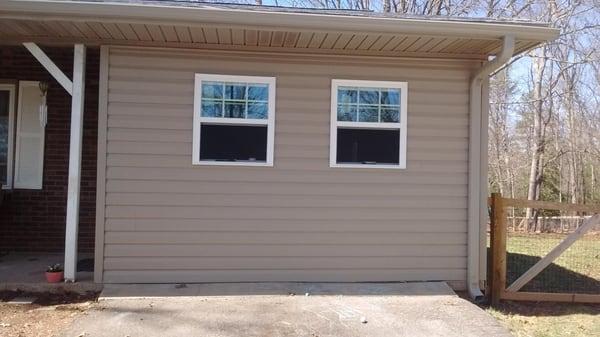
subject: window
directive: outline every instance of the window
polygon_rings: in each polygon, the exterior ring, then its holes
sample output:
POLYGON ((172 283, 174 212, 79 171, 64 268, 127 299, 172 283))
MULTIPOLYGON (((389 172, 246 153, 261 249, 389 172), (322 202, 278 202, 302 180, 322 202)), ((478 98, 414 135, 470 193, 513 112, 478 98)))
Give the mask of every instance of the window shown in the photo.
POLYGON ((193 142, 193 165, 228 165, 273 166, 275 102, 275 77, 269 77, 215 75, 209 74, 196 74, 195 83, 193 142))
POLYGON ((406 168, 406 125, 407 103, 407 82, 343 80, 332 80, 331 125, 330 144, 330 167, 381 168, 406 168))
POLYGON ((5 84, 0 84, 0 186, 3 188, 12 188, 12 182, 13 144, 14 116, 15 90, 15 85, 5 84))

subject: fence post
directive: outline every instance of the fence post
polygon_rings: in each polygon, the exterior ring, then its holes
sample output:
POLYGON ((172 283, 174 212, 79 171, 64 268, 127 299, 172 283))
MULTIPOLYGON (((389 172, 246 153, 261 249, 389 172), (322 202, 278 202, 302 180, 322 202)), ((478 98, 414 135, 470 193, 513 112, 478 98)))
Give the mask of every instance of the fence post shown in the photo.
POLYGON ((491 252, 492 256, 491 283, 491 292, 490 297, 492 305, 497 305, 499 302, 502 294, 505 290, 506 286, 506 237, 507 233, 505 208, 503 204, 503 199, 500 193, 493 193, 491 199, 492 211, 491 234, 491 252))

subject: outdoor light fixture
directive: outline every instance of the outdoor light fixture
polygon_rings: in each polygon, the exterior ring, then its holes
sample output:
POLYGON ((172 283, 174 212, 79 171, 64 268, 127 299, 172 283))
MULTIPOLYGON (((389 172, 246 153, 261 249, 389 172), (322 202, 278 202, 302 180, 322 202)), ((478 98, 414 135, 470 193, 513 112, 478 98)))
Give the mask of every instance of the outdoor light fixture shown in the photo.
POLYGON ((39 88, 41 92, 42 102, 39 107, 39 114, 40 124, 42 128, 46 128, 45 127, 47 123, 47 107, 46 100, 48 88, 48 82, 41 81, 40 83, 39 81, 39 88))

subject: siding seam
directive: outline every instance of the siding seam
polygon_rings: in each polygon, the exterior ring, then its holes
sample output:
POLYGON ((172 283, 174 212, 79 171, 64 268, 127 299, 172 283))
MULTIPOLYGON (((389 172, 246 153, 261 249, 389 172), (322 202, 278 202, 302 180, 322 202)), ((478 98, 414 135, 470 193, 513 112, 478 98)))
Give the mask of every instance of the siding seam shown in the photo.
POLYGON ((108 94, 108 83, 109 53, 110 51, 108 46, 101 46, 100 55, 100 63, 98 109, 98 132, 97 169, 96 214, 94 274, 94 282, 99 283, 103 283, 104 261, 105 220, 106 185, 107 139, 108 94))

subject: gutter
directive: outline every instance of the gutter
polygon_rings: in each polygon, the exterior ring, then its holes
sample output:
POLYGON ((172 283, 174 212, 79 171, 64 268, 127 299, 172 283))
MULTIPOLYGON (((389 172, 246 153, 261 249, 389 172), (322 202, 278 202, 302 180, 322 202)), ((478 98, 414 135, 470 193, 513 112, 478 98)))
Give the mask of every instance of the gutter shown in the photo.
POLYGON ((467 287, 470 297, 476 301, 484 298, 480 288, 480 280, 479 273, 481 252, 480 247, 482 225, 479 219, 485 219, 487 188, 487 179, 483 179, 482 172, 488 172, 482 169, 482 153, 487 150, 487 116, 482 116, 482 88, 483 82, 489 75, 509 61, 515 51, 515 36, 506 34, 503 38, 503 46, 501 52, 491 61, 487 62, 475 73, 470 82, 469 131, 469 172, 468 209, 468 243, 467 266, 467 287))

